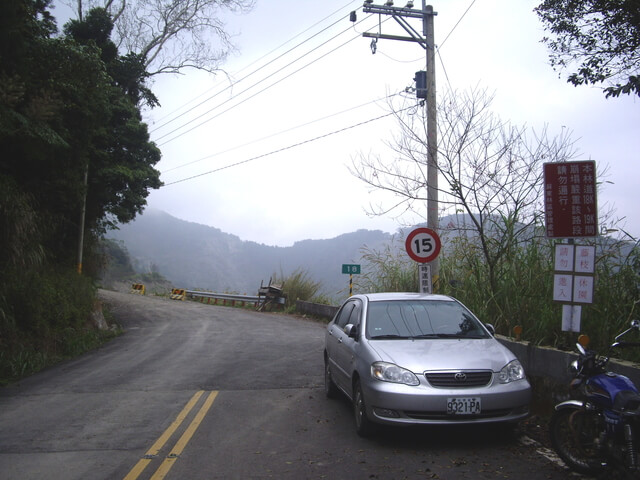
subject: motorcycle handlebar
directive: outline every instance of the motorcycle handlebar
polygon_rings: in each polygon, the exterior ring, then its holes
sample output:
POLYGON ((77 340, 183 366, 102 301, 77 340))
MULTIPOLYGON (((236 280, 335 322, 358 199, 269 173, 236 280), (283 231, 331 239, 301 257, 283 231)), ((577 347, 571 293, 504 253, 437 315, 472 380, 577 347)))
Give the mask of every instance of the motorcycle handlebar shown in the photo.
POLYGON ((640 342, 616 342, 610 346, 612 348, 616 347, 619 348, 636 347, 640 347, 640 342))

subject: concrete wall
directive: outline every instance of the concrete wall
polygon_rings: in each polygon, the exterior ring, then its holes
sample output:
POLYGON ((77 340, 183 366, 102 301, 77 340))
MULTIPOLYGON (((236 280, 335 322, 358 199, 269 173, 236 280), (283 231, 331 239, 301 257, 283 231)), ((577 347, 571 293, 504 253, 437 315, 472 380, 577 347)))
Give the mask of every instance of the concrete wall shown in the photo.
MULTIPOLYGON (((572 377, 568 370, 572 361, 577 358, 577 352, 566 352, 547 347, 534 346, 528 342, 520 342, 501 336, 497 336, 498 340, 510 349, 520 361, 529 376, 547 378, 559 383, 568 383, 572 377)), ((296 309, 300 313, 325 318, 329 322, 333 317, 340 307, 317 304, 309 302, 297 301, 296 309)), ((636 385, 640 386, 640 365, 626 362, 612 360, 609 364, 609 370, 629 377, 636 385)))
MULTIPOLYGON (((557 382, 564 383, 568 383, 572 377, 569 371, 569 367, 572 361, 578 357, 577 352, 566 352, 547 347, 536 346, 526 342, 519 342, 497 335, 497 339, 511 350, 519 359, 528 375, 532 376, 549 378, 557 382)), ((611 360, 608 365, 608 370, 628 377, 638 386, 640 386, 640 365, 629 362, 611 360)))
POLYGON ((296 305, 296 309, 298 313, 324 318, 330 321, 339 309, 339 307, 335 306, 326 305, 297 300, 296 305))

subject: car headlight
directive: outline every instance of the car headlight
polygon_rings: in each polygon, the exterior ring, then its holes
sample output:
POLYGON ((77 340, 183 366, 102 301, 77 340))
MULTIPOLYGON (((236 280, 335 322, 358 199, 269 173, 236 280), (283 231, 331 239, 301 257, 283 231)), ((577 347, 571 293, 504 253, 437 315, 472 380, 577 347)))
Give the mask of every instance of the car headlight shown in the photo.
POLYGON ((498 377, 499 382, 504 384, 523 379, 525 378, 525 374, 524 370, 522 366, 518 360, 514 360, 508 364, 499 372, 498 377))
POLYGON ((399 383, 414 386, 419 385, 419 381, 415 374, 408 370, 391 363, 383 362, 377 362, 372 364, 371 369, 371 373, 372 377, 378 380, 395 383, 399 383))

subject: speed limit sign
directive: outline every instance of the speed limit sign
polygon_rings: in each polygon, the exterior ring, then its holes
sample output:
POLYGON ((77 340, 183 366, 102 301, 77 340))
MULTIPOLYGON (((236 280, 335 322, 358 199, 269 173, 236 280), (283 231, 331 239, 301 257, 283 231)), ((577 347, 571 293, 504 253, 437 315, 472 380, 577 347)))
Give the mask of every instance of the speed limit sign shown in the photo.
POLYGON ((410 232, 406 239, 405 243, 406 251, 411 258, 417 262, 422 263, 426 263, 435 259, 440 252, 441 246, 441 242, 439 237, 436 232, 428 228, 417 228, 410 232))

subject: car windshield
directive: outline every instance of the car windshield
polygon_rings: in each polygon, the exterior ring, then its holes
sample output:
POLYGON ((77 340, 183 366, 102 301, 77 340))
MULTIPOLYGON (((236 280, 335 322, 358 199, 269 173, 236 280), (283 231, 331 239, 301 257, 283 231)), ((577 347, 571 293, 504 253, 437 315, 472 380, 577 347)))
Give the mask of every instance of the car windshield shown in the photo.
POLYGON ((457 302, 433 300, 425 301, 416 301, 398 300, 369 302, 366 326, 366 336, 371 339, 442 338, 489 338, 488 334, 478 321, 467 309, 457 302))

